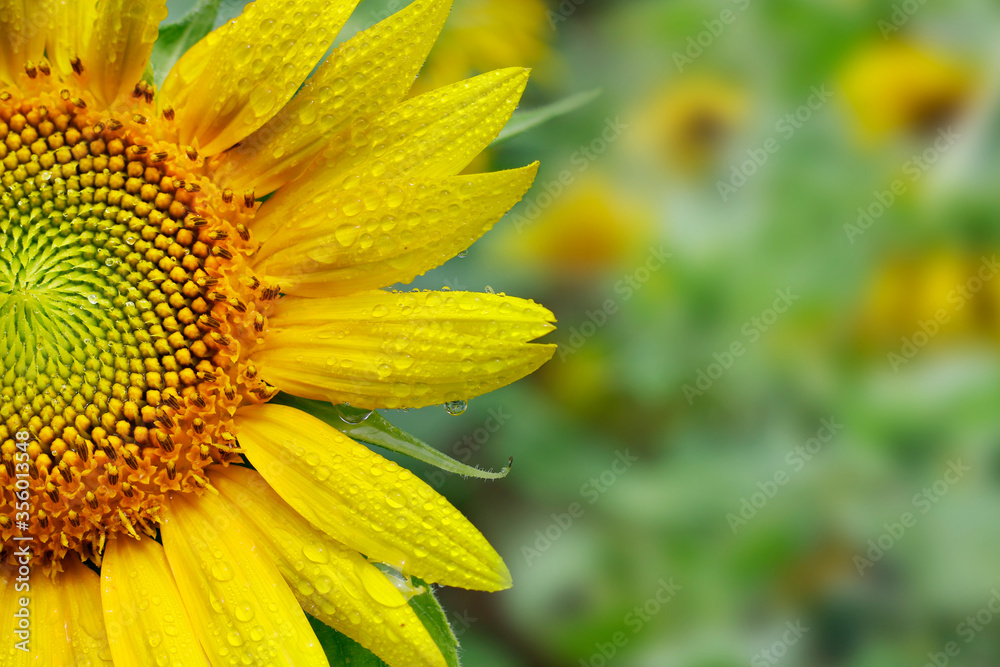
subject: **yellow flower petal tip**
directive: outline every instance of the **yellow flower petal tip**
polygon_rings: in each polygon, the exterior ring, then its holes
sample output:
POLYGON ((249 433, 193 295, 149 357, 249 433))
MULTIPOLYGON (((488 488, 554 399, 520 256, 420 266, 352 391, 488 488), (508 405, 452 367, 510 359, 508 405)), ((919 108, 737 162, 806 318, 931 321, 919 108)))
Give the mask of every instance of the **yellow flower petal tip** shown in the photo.
POLYGON ((510 587, 511 577, 501 558, 474 526, 440 495, 407 470, 367 449, 317 418, 285 405, 264 405, 242 411, 238 416, 238 434, 249 461, 284 501, 329 536, 372 558, 431 583, 492 591, 510 587))
POLYGON ((258 473, 245 468, 230 467, 213 476, 231 512, 252 529, 255 539, 276 564, 304 609, 312 615, 368 648, 392 667, 445 667, 444 657, 401 593, 384 574, 357 552, 330 537, 314 526, 279 496, 258 473))
POLYGON ((264 377, 280 389, 305 397, 368 408, 419 407, 469 399, 506 385, 536 370, 553 356, 557 346, 529 342, 554 330, 554 314, 531 301, 501 295, 460 292, 420 292, 398 293, 372 292, 343 298, 318 299, 284 298, 274 311, 268 337, 256 356, 264 377))

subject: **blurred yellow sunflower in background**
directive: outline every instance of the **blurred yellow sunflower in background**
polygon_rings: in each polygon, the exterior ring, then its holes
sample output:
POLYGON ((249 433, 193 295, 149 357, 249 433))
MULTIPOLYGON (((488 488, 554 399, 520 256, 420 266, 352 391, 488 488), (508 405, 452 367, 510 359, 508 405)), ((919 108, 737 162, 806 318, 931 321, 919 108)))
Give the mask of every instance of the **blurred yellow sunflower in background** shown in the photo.
POLYGON ((533 224, 523 225, 508 237, 501 251, 509 260, 542 266, 557 275, 574 279, 600 276, 607 272, 630 267, 646 248, 652 229, 653 213, 616 191, 606 175, 594 173, 569 186, 558 183, 548 183, 532 205, 540 209, 546 204, 550 204, 533 224))
POLYGON ((534 67, 544 62, 551 54, 549 39, 552 30, 547 17, 548 6, 543 0, 457 0, 450 20, 433 49, 416 87, 420 92, 457 81, 473 73, 485 72, 515 62, 527 67, 534 67))
POLYGON ((872 280, 861 309, 858 332, 862 347, 879 351, 892 350, 905 344, 916 334, 929 339, 925 345, 936 348, 968 340, 992 341, 1000 327, 1000 284, 994 281, 996 270, 991 262, 992 255, 955 248, 937 248, 895 254, 882 262, 872 280))
POLYGON ((309 76, 358 2, 259 1, 193 46, 173 67, 159 91, 143 79, 166 6, 156 1, 79 2, 14 4, 0 18, 0 255, 2 506, 0 510, 3 664, 89 665, 210 664, 324 665, 328 662, 302 608, 394 665, 445 665, 442 653, 396 586, 372 561, 432 583, 493 591, 511 585, 507 567, 481 534, 448 502, 415 476, 302 410, 268 403, 279 391, 365 409, 415 407, 465 400, 530 374, 553 354, 554 346, 528 342, 552 330, 552 313, 529 301, 492 294, 383 291, 445 262, 484 234, 529 188, 538 165, 492 174, 457 176, 495 137, 517 105, 528 77, 524 69, 505 69, 404 100, 448 13, 450 0, 418 2, 342 44, 309 76), (15 615, 30 609, 30 641, 15 615))
POLYGON ((974 94, 975 76, 955 58, 925 46, 901 40, 894 40, 865 47, 849 60, 840 75, 840 84, 856 122, 861 138, 866 141, 878 141, 900 134, 928 135, 958 120, 974 94))
POLYGON ((664 87, 640 113, 633 142, 639 149, 653 153, 660 163, 681 174, 698 176, 717 165, 733 137, 745 123, 748 110, 747 96, 742 88, 721 78, 710 76, 691 76, 681 78, 664 87))

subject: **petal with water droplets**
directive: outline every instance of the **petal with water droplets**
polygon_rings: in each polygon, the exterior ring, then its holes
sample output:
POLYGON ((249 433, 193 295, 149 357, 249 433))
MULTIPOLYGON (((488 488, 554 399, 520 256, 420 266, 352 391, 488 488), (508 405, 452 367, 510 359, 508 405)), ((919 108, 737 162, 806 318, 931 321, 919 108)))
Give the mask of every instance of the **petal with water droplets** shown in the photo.
POLYGON ((282 293, 315 297, 345 295, 407 282, 430 269, 440 265, 474 243, 499 220, 528 190, 537 171, 538 163, 523 168, 500 172, 433 179, 421 178, 374 181, 349 191, 331 190, 304 202, 287 216, 284 227, 267 241, 255 259, 258 272, 272 282, 279 283, 282 293))
POLYGON ((384 574, 357 552, 336 541, 312 525, 281 498, 257 472, 237 466, 213 469, 212 482, 233 511, 241 516, 259 544, 278 567, 302 606, 308 613, 346 635, 374 653, 392 667, 444 667, 445 661, 440 651, 403 596, 384 574))
POLYGON ((510 575, 504 563, 478 530, 444 498, 408 471, 367 449, 318 419, 293 408, 279 405, 263 405, 241 409, 237 414, 237 436, 247 458, 281 498, 313 524, 338 541, 370 557, 428 582, 488 591, 510 587, 510 575))
POLYGON ((441 178, 458 174, 497 136, 517 106, 528 79, 528 69, 508 68, 487 73, 404 101, 373 118, 357 118, 350 127, 334 137, 303 175, 281 188, 255 218, 253 230, 259 239, 265 240, 283 225, 285 217, 304 201, 326 190, 346 188, 369 180, 411 177, 441 178))
POLYGON ((159 22, 167 16, 165 0, 105 0, 98 5, 96 20, 86 46, 80 56, 84 67, 83 82, 99 99, 109 105, 130 94, 141 80, 157 37, 159 22))
POLYGON ((0 599, 0 615, 4 620, 0 625, 0 663, 7 667, 18 667, 22 665, 73 665, 77 667, 111 667, 112 661, 102 617, 100 583, 100 577, 77 559, 68 558, 63 561, 64 571, 56 575, 55 581, 38 570, 30 575, 30 589, 18 591, 13 584, 13 572, 6 572, 0 599), (18 643, 25 639, 14 634, 16 613, 23 608, 22 599, 28 600, 30 641, 23 645, 28 651, 17 649, 18 643))
POLYGON ((345 297, 314 299, 289 296, 279 300, 269 320, 270 330, 264 344, 252 356, 263 378, 280 389, 302 397, 368 408, 419 407, 469 399, 506 385, 536 370, 555 353, 555 346, 528 342, 553 330, 553 313, 530 301, 501 295, 458 292, 426 292, 392 293, 378 291, 345 297))
POLYGON ((179 59, 163 84, 163 94, 177 112, 176 120, 183 144, 194 144, 204 156, 214 155, 227 149, 252 133, 277 114, 293 95, 327 49, 356 6, 358 0, 258 0, 247 5, 243 14, 207 36, 179 59))
POLYGON ((265 664, 273 666, 329 666, 324 653, 308 621, 274 563, 262 555, 259 548, 241 522, 215 494, 206 493, 198 497, 179 494, 172 495, 164 513, 161 528, 164 550, 183 602, 202 645, 212 663, 265 664))
POLYGON ((17 75, 24 73, 26 62, 31 61, 37 64, 43 55, 48 29, 53 18, 54 3, 31 0, 8 0, 0 4, 0 80, 11 82, 17 81, 17 75))
POLYGON ((161 545, 149 537, 138 540, 121 538, 110 541, 104 553, 101 571, 104 624, 109 636, 112 655, 117 663, 122 665, 203 666, 208 663, 180 596, 161 545))
POLYGON ((258 195, 270 193, 299 174, 322 149, 326 140, 343 130, 359 118, 370 117, 400 101, 410 89, 448 14, 452 0, 432 0, 412 3, 399 12, 338 46, 282 110, 262 127, 227 154, 217 173, 219 180, 238 193, 252 188, 258 195))

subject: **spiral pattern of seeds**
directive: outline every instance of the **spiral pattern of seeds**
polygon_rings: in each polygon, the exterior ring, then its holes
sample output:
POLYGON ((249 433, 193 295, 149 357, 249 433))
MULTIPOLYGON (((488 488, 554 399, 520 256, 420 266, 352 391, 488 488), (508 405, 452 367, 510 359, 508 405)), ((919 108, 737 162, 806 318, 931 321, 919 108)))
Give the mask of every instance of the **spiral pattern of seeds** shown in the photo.
POLYGON ((232 416, 239 405, 267 400, 273 393, 246 358, 266 328, 266 306, 278 291, 255 280, 246 260, 255 247, 247 227, 254 213, 254 199, 219 190, 207 176, 205 166, 193 149, 179 150, 173 141, 169 108, 157 117, 152 92, 140 84, 128 108, 103 119, 87 111, 87 102, 65 90, 22 98, 0 91, 0 457, 0 537, 4 541, 0 562, 13 562, 12 537, 30 535, 33 553, 51 568, 70 550, 97 562, 109 532, 155 534, 158 509, 170 492, 200 492, 206 485, 205 467, 233 458, 232 416))

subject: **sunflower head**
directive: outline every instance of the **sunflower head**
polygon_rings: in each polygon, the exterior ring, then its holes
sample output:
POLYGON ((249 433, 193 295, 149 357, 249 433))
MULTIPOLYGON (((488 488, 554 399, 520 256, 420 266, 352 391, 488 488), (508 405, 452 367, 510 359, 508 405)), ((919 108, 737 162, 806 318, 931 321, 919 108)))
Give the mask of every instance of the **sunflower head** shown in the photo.
POLYGON ((641 150, 652 151, 656 160, 683 174, 702 175, 716 165, 725 152, 734 135, 740 130, 746 119, 748 104, 744 90, 732 83, 719 77, 700 76, 696 77, 683 77, 660 91, 641 113, 641 126, 636 135, 636 143, 641 150))
MULTIPOLYGON (((72 0, 64 5, 16 3, 0 19, 0 453, 0 573, 6 582, 33 570, 37 603, 45 607, 39 654, 49 664, 161 664, 206 654, 214 664, 324 664, 302 607, 395 664, 443 665, 443 658, 398 591, 369 560, 430 582, 493 590, 510 584, 500 557, 454 508, 414 476, 301 410, 266 404, 280 392, 372 410, 465 401, 533 371, 552 355, 552 346, 530 343, 552 329, 552 314, 530 301, 490 294, 387 291, 448 260, 484 234, 528 190, 538 165, 492 174, 458 175, 504 126, 526 85, 526 70, 504 69, 412 98, 408 91, 449 11, 450 1, 420 1, 339 46, 313 71, 357 2, 260 1, 192 46, 157 88, 144 78, 165 6, 153 0, 131 2, 72 0), (188 639, 163 651, 160 630, 167 625, 188 639), (153 590, 161 591, 162 605, 134 606, 153 590)), ((5 613, 17 598, 0 598, 5 613)))
POLYGON ((841 85, 848 103, 854 114, 860 135, 867 141, 877 141, 901 134, 928 136, 958 119, 972 99, 974 79, 970 71, 953 57, 924 46, 899 39, 864 48, 851 59, 841 74, 841 85))
POLYGON ((990 261, 990 256, 960 248, 944 247, 899 253, 883 262, 873 277, 860 314, 858 335, 862 348, 897 351, 915 337, 928 339, 921 346, 936 348, 970 340, 989 341, 994 338, 998 323, 998 290, 993 279, 995 268, 990 261))

